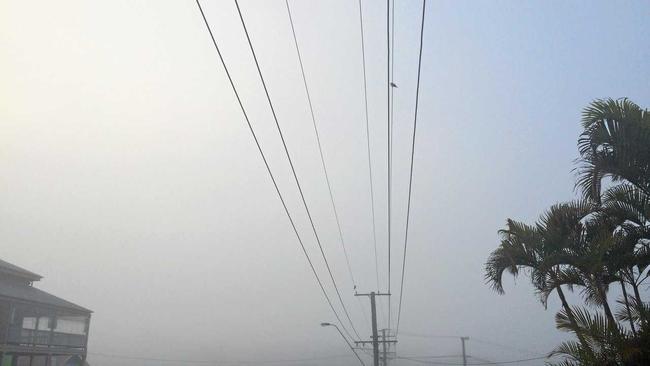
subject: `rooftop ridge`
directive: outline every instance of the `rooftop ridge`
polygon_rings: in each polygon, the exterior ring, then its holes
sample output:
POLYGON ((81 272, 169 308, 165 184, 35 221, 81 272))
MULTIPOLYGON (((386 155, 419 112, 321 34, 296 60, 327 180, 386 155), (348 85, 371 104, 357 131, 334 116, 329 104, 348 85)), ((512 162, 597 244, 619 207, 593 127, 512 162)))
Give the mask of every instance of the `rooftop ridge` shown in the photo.
POLYGON ((30 281, 38 281, 44 277, 35 273, 13 264, 0 259, 0 274, 4 274, 24 279, 30 281))

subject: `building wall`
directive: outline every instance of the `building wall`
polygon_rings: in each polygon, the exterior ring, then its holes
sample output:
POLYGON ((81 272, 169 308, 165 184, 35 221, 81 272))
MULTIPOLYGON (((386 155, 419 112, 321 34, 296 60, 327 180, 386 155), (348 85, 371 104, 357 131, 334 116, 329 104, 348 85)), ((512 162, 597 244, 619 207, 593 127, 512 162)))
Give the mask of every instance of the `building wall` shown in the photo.
POLYGON ((10 309, 10 304, 7 302, 0 302, 0 344, 5 343, 7 334, 7 330, 9 325, 10 309))

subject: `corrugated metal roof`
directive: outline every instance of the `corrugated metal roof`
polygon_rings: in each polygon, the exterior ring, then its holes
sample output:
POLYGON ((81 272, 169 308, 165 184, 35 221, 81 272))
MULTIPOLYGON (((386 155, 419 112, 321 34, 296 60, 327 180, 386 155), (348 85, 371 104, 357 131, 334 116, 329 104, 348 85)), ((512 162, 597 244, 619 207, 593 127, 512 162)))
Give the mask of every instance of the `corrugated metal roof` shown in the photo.
POLYGON ((0 280, 0 296, 42 304, 84 313, 91 313, 92 311, 46 292, 30 286, 4 280, 0 280))
POLYGON ((26 279, 30 281, 38 281, 43 278, 42 276, 10 263, 0 259, 0 273, 6 274, 26 279))

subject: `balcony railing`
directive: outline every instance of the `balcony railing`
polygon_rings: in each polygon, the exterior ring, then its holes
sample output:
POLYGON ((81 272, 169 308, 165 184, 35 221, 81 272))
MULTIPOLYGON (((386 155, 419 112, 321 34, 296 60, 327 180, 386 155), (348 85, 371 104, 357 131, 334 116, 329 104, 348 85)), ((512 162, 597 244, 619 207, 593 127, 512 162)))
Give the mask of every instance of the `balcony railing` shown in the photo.
POLYGON ((46 330, 38 330, 26 329, 19 327, 11 327, 9 329, 7 343, 23 345, 32 345, 46 347, 58 347, 83 348, 85 345, 86 336, 84 335, 53 332, 46 330))
POLYGON ((50 345, 55 346, 76 347, 81 348, 85 346, 86 335, 73 334, 61 333, 53 332, 51 341, 50 345))

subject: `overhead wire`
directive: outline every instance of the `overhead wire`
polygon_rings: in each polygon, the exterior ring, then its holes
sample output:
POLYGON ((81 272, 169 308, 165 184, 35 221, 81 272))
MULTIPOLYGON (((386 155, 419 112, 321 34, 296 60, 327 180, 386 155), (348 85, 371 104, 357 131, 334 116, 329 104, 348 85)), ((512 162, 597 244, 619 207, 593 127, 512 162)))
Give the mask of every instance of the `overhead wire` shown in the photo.
MULTIPOLYGON (((503 349, 517 352, 525 355, 538 356, 542 356, 542 352, 534 351, 510 345, 503 344, 492 341, 490 341, 472 336, 468 338, 470 338, 472 342, 481 343, 486 345, 498 347, 503 349)), ((413 333, 404 331, 400 331, 400 336, 421 338, 436 339, 458 339, 464 336, 456 335, 432 335, 413 333)))
POLYGON ((307 203, 290 155, 272 102, 268 90, 266 83, 263 77, 259 63, 239 5, 238 0, 234 0, 236 5, 240 20, 242 24, 246 37, 251 52, 268 102, 287 157, 297 186, 313 232, 320 250, 323 259, 342 307, 352 329, 359 339, 361 338, 355 327, 343 300, 323 248, 307 203))
MULTIPOLYGON (((294 232, 323 294, 340 324, 347 333, 348 337, 353 338, 347 330, 334 307, 322 283, 308 254, 272 172, 236 87, 228 69, 200 3, 196 0, 199 9, 210 36, 256 145, 294 232)), ((414 157, 418 111, 423 39, 426 10, 426 0, 423 0, 417 79, 414 125, 412 139, 406 225, 397 323, 396 333, 399 329, 402 305, 405 270, 412 189, 414 157)), ((324 260, 342 306, 350 324, 354 328, 354 324, 350 318, 337 286, 326 258, 291 159, 256 56, 237 0, 234 0, 261 80, 288 159, 305 208, 324 260)), ((324 159, 306 79, 294 27, 293 20, 291 20, 292 31, 297 50, 313 123, 317 138, 321 160, 325 174, 332 204, 335 214, 341 240, 347 260, 347 252, 344 245, 342 232, 324 159)), ((193 363, 214 363, 214 361, 184 360, 128 356, 98 353, 89 353, 98 356, 145 360, 193 363)), ((472 363, 467 365, 491 365, 515 363, 542 359, 548 356, 540 356, 523 359, 494 362, 472 363)), ((392 101, 391 92, 389 88, 389 105, 388 109, 389 133, 389 150, 391 146, 392 101)), ((365 49, 363 53, 364 69, 364 90, 366 109, 366 126, 369 133, 368 122, 365 63, 365 49)), ((295 362, 326 359, 322 358, 253 362, 242 362, 251 363, 295 362)), ((390 172, 389 175, 389 217, 388 231, 390 232, 390 172)), ((389 279, 388 286, 390 294, 390 234, 389 236, 389 279)), ((388 73, 388 79, 390 84, 393 66, 391 61, 388 73)), ((348 259, 347 264, 353 283, 356 285, 348 259)), ((392 61, 390 45, 392 41, 388 41, 388 58, 392 61)), ((402 359, 423 362, 412 357, 397 357, 402 359)), ((455 363, 440 363, 424 362, 431 364, 460 365, 455 363)), ((371 171, 369 141, 368 143, 369 167, 371 171)), ((291 16, 288 0, 286 1, 290 20, 291 16)), ((363 50, 363 23, 361 23, 362 43, 363 50)), ((361 21, 362 21, 361 0, 359 0, 361 21)), ((374 203, 373 205, 373 234, 374 230, 374 203)), ((389 173, 391 164, 390 160, 391 156, 389 151, 389 173)), ((478 360, 482 360, 476 357, 467 356, 478 360)), ((329 358, 348 356, 330 356, 329 358)), ((455 336, 438 336, 448 338, 455 336)), ((394 35, 390 35, 394 43, 394 35)))
POLYGON ((462 357, 462 355, 460 354, 453 354, 451 355, 432 355, 412 356, 403 356, 401 357, 406 357, 420 359, 432 359, 449 358, 453 358, 462 357))
MULTIPOLYGON (((392 150, 392 144, 394 120, 394 89, 397 87, 395 83, 394 76, 394 66, 395 44, 395 0, 392 0, 391 13, 391 42, 390 40, 392 50, 390 60, 391 66, 390 64, 391 69, 390 71, 391 79, 390 90, 391 94, 390 98, 391 102, 391 113, 390 117, 391 121, 391 152, 392 150)), ((391 167, 392 165, 392 155, 391 157, 391 167)))
POLYGON ((345 332, 349 338, 353 339, 347 328, 343 323, 330 298, 317 272, 300 236, 289 210, 278 186, 275 178, 271 170, 266 157, 262 149, 257 136, 253 128, 249 118, 227 66, 208 22, 199 0, 196 0, 196 2, 215 48, 222 64, 232 89, 238 102, 255 143, 262 158, 265 166, 291 225, 311 269, 322 292, 329 306, 345 332))
POLYGON ((376 282, 377 292, 380 289, 379 266, 377 246, 376 225, 376 220, 374 200, 374 185, 373 180, 370 141, 369 118, 368 106, 366 64, 363 14, 362 0, 358 0, 359 9, 360 31, 362 61, 363 81, 363 88, 365 112, 365 125, 366 129, 368 165, 370 189, 371 215, 372 227, 372 235, 374 247, 374 256, 375 266, 376 282))
POLYGON ((471 359, 478 360, 476 361, 484 362, 490 364, 494 362, 494 361, 478 357, 469 355, 466 355, 466 358, 471 359))
POLYGON ((295 46, 300 67, 302 77, 310 112, 318 147, 320 157, 321 165, 323 169, 328 190, 331 204, 334 214, 340 240, 346 260, 348 271, 353 284, 356 288, 357 284, 352 271, 348 253, 343 236, 341 225, 333 194, 328 172, 324 158, 323 150, 319 132, 317 125, 313 106, 307 82, 303 63, 298 41, 292 16, 288 0, 285 0, 295 46))
MULTIPOLYGON (((393 184, 392 182, 393 176, 392 172, 393 170, 393 154, 394 148, 393 144, 394 130, 394 120, 395 116, 394 109, 394 91, 396 87, 394 75, 394 66, 395 44, 395 37, 394 39, 395 31, 395 0, 391 0, 391 28, 390 43, 391 47, 390 58, 390 81, 389 85, 390 93, 390 132, 389 141, 390 145, 389 160, 389 176, 391 188, 393 184)), ((391 210, 392 208, 392 201, 391 203, 391 210)))
POLYGON ((388 328, 391 328, 391 316, 392 312, 391 303, 391 220, 391 180, 392 173, 391 168, 391 135, 392 131, 391 124, 391 84, 391 73, 390 60, 391 56, 390 29, 390 0, 386 0, 386 21, 387 43, 387 112, 387 233, 388 255, 388 282, 387 286, 388 292, 388 328))
MULTIPOLYGON (((464 363, 451 362, 437 361, 428 361, 420 359, 416 357, 396 357, 399 359, 407 360, 423 364, 438 365, 456 365, 461 366, 465 365, 470 366, 489 365, 493 365, 510 364, 517 363, 526 362, 544 359, 548 359, 548 356, 543 356, 521 359, 492 362, 464 363)), ((473 358, 478 360, 478 358, 470 356, 466 356, 469 358, 473 358)))
POLYGON ((495 342, 494 341, 484 340, 480 338, 472 337, 472 341, 475 342, 482 343, 487 345, 494 346, 518 352, 518 353, 526 355, 539 355, 541 352, 534 351, 520 348, 521 347, 510 346, 512 345, 507 345, 495 342))
POLYGON ((439 361, 429 361, 417 358, 418 357, 411 357, 401 356, 396 358, 422 364, 437 365, 458 365, 462 366, 464 364, 460 363, 451 362, 439 361))
POLYGON ((400 333, 404 336, 410 337, 423 338, 439 338, 456 339, 461 338, 461 336, 455 335, 425 335, 407 332, 400 333))
MULTIPOLYGON (((539 356, 537 357, 532 357, 528 358, 511 360, 501 361, 495 361, 476 363, 469 363, 466 365, 494 365, 509 364, 525 362, 533 361, 538 360, 550 358, 547 356, 539 356)), ((477 359, 476 357, 468 356, 469 358, 473 358, 477 359)))
POLYGON ((213 365, 217 364, 228 365, 252 365, 263 364, 286 363, 301 362, 318 361, 332 359, 354 357, 349 355, 337 355, 316 357, 289 359, 272 360, 258 361, 225 361, 203 360, 183 359, 161 358, 137 356, 115 354, 96 352, 88 352, 89 355, 100 357, 119 359, 141 361, 164 362, 172 363, 193 364, 204 364, 213 365))
POLYGON ((426 0, 423 0, 419 51, 416 89, 415 106, 413 129, 411 147, 410 167, 406 217, 405 232, 403 256, 400 286, 400 291, 396 329, 396 334, 398 334, 401 317, 404 283, 407 250, 409 227, 412 190, 413 175, 414 157, 416 137, 420 88, 420 83, 422 59, 423 41, 426 10, 426 0))
MULTIPOLYGON (((340 221, 337 208, 336 206, 328 172, 325 161, 319 132, 316 121, 312 100, 307 81, 306 75, 294 24, 293 18, 288 0, 285 0, 288 16, 290 22, 294 43, 296 50, 301 73, 312 121, 319 151, 321 164, 324 174, 331 204, 338 230, 340 241, 345 257, 348 271, 355 290, 358 287, 352 269, 348 252, 345 243, 340 221)), ((368 318, 364 307, 361 306, 360 299, 357 297, 359 305, 366 322, 368 322, 368 318)))
MULTIPOLYGON (((394 120, 395 116, 394 109, 394 91, 396 87, 394 76, 394 66, 395 44, 394 33, 395 35, 395 0, 391 0, 391 6, 390 49, 390 81, 389 85, 390 93, 390 127, 389 142, 390 146, 389 155, 389 177, 391 189, 393 185, 393 156, 394 148, 393 144, 394 136, 394 120)), ((392 209, 392 199, 391 201, 391 211, 392 209)))

